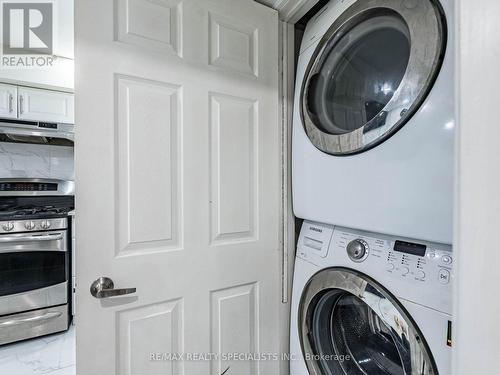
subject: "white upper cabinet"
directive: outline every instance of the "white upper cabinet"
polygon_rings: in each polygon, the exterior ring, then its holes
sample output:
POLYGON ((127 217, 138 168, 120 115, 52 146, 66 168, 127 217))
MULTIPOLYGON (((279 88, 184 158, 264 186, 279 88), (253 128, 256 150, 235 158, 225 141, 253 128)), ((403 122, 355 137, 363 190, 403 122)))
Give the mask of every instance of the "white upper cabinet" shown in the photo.
POLYGON ((0 118, 17 118, 17 87, 10 85, 0 84, 0 118))
POLYGON ((18 92, 18 119, 31 120, 64 123, 74 123, 74 94, 45 90, 19 87, 18 92))

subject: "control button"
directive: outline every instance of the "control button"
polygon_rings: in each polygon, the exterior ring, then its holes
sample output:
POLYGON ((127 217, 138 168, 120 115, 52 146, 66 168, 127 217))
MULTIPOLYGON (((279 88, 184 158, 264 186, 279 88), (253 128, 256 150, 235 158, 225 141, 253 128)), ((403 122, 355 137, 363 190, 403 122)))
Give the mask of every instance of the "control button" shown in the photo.
POLYGON ((450 271, 446 269, 440 269, 438 275, 438 279, 441 284, 448 284, 450 281, 450 271))
POLYGON ((51 225, 51 223, 47 220, 43 220, 45 221, 42 221, 40 225, 42 229, 49 229, 51 225))
POLYGON ((25 227, 27 230, 31 230, 35 229, 35 225, 36 226, 34 222, 33 221, 29 221, 25 223, 25 227))
POLYGON ((405 276, 406 275, 409 273, 409 268, 407 267, 403 267, 399 270, 401 270, 401 275, 405 276))
POLYGON ((387 263, 386 266, 386 270, 388 271, 392 271, 395 267, 396 266, 392 263, 387 263))
POLYGON ((426 276, 424 271, 420 270, 419 269, 416 273, 416 278, 419 279, 425 279, 425 275, 426 276))
POLYGON ((361 239, 355 239, 348 244, 346 249, 349 257, 352 261, 356 262, 360 262, 365 260, 368 255, 369 248, 367 242, 361 239))
POLYGON ((444 264, 448 265, 452 263, 452 257, 448 256, 449 255, 444 255, 443 257, 442 255, 441 262, 444 264))
POLYGON ((9 231, 13 230, 14 226, 14 223, 12 222, 7 222, 3 224, 2 227, 5 231, 9 231))

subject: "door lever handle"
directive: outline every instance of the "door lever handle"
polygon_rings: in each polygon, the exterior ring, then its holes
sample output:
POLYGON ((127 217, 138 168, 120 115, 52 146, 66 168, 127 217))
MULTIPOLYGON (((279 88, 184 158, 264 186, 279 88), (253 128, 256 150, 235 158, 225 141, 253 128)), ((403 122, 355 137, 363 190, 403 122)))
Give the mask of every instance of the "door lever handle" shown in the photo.
POLYGON ((130 288, 114 289, 114 282, 110 278, 106 277, 100 277, 91 284, 90 288, 90 292, 92 296, 99 299, 131 294, 136 292, 136 288, 130 288))

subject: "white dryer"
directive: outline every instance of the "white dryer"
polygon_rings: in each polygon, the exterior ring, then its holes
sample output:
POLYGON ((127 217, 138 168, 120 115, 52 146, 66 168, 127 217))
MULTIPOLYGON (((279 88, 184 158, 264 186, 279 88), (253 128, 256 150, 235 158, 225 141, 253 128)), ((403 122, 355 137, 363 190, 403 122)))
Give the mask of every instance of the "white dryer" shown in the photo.
POLYGON ((298 60, 293 122, 293 200, 295 215, 301 218, 372 231, 448 243, 452 240, 453 173, 454 167, 454 38, 453 0, 443 0, 439 3, 433 0, 332 0, 307 24, 298 60))
POLYGON ((451 355, 452 267, 453 259, 450 246, 314 223, 305 221, 300 234, 295 267, 292 304, 290 345, 291 351, 291 375, 451 375, 451 355))

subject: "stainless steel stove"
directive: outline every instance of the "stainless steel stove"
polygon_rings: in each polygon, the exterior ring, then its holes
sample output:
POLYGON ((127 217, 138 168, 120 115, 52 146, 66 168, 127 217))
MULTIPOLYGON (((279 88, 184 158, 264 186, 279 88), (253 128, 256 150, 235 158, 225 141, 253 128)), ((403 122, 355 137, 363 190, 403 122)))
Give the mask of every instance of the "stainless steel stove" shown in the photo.
POLYGON ((74 184, 70 181, 34 179, 0 179, 0 345, 66 330, 69 324, 70 259, 71 255, 69 244, 69 219, 68 214, 74 207, 74 184))

